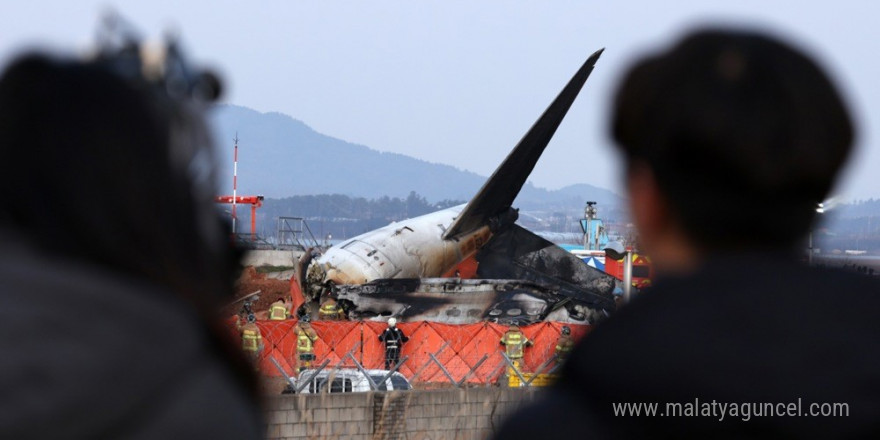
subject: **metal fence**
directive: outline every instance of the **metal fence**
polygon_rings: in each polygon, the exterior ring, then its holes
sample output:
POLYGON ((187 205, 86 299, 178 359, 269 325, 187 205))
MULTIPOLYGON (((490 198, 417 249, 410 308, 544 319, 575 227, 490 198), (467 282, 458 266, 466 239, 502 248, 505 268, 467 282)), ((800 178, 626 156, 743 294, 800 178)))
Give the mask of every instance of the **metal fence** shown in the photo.
MULTIPOLYGON (((563 325, 570 326, 575 341, 589 332, 591 326, 547 322, 521 327, 522 332, 532 342, 521 359, 508 359, 500 340, 509 327, 488 322, 463 325, 456 325, 431 322, 398 323, 400 328, 409 339, 403 346, 396 369, 414 384, 464 387, 469 386, 485 386, 502 382, 517 386, 535 385, 544 380, 543 374, 552 372, 556 368, 555 349, 563 325)), ((311 324, 319 338, 314 343, 315 359, 311 368, 342 368, 385 369, 385 349, 378 336, 387 326, 384 322, 318 321, 311 324)), ((297 320, 261 321, 257 323, 262 333, 264 348, 259 357, 259 369, 263 375, 296 377, 297 371, 297 320)))

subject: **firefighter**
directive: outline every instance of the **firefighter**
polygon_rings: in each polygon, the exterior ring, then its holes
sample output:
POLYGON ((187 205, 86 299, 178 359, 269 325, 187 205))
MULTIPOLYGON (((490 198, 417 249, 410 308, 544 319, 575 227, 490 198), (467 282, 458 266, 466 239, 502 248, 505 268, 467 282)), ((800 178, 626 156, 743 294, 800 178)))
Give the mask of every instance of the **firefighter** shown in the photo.
POLYGON ((290 305, 283 296, 281 297, 273 303, 270 308, 269 320, 285 320, 289 318, 290 314, 290 305))
POLYGON ((392 317, 388 321, 388 327, 379 336, 379 340, 385 343, 385 369, 388 370, 392 366, 397 365, 402 347, 409 339, 400 329, 396 327, 396 319, 392 317))
POLYGON ((318 336, 310 324, 310 315, 304 315, 301 319, 296 328, 297 336, 298 370, 298 372, 310 367, 315 359, 313 342, 317 340, 318 336))
POLYGON ((525 337, 525 336, 517 325, 511 324, 508 331, 501 337, 500 343, 505 346, 506 355, 512 362, 514 368, 519 369, 521 360, 524 352, 524 347, 533 345, 532 341, 525 337))
POLYGON ((318 314, 320 320, 324 320, 337 321, 344 319, 345 315, 344 311, 342 309, 333 298, 327 298, 320 307, 318 314))
POLYGON ((258 370, 258 364, 257 362, 260 354, 263 349, 263 343, 259 327, 255 324, 256 320, 255 316, 252 314, 248 314, 246 323, 241 325, 239 320, 236 321, 241 333, 242 347, 243 350, 249 359, 258 370))
POLYGON ((571 329, 567 326, 563 326, 561 330, 561 334, 557 342, 555 349, 556 364, 562 364, 567 358, 574 346, 574 341, 571 336, 571 329))

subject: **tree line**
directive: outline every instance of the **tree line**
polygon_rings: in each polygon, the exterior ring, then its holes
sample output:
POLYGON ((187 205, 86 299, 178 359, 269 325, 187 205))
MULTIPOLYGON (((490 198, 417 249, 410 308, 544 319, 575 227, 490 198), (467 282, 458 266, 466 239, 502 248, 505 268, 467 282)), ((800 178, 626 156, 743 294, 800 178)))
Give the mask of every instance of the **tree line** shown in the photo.
POLYGON ((463 203, 465 201, 445 200, 435 203, 430 203, 422 196, 418 195, 415 191, 411 191, 406 198, 384 196, 376 199, 369 199, 338 194, 293 196, 279 199, 267 199, 264 203, 261 213, 268 215, 272 218, 280 216, 294 216, 310 218, 361 220, 380 219, 387 221, 395 221, 418 216, 463 203), (274 211, 278 213, 273 216, 270 211, 274 211))
MULTIPOLYGON (((398 221, 430 213, 442 209, 466 203, 465 201, 445 199, 435 203, 430 202, 412 190, 406 198, 385 196, 373 199, 336 194, 294 196, 277 199, 265 199, 262 207, 258 209, 257 224, 258 233, 263 236, 271 236, 275 234, 278 217, 300 217, 305 218, 314 235, 320 240, 329 234, 338 239, 347 238, 398 221)), ((249 213, 244 210, 239 210, 239 220, 241 225, 247 225, 249 221, 249 213)), ((244 227, 242 226, 238 232, 245 233, 244 227)))

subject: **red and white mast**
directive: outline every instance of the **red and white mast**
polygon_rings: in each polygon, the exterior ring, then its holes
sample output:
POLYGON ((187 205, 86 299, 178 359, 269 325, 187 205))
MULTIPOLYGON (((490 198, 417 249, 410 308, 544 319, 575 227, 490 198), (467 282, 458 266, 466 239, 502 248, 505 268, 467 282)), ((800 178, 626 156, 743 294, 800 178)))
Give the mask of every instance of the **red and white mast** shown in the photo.
POLYGON ((262 206, 264 197, 260 195, 256 196, 243 196, 239 197, 237 194, 237 165, 238 140, 237 132, 234 139, 234 155, 233 178, 233 196, 223 195, 214 197, 216 203, 232 204, 232 209, 231 213, 232 221, 232 239, 236 240, 237 215, 236 211, 238 203, 251 204, 251 240, 256 241, 256 209, 262 206))
POLYGON ((234 238, 236 231, 236 225, 237 217, 236 213, 237 191, 237 162, 238 140, 237 131, 234 140, 234 156, 233 179, 233 192, 231 218, 232 216, 232 234, 234 238))

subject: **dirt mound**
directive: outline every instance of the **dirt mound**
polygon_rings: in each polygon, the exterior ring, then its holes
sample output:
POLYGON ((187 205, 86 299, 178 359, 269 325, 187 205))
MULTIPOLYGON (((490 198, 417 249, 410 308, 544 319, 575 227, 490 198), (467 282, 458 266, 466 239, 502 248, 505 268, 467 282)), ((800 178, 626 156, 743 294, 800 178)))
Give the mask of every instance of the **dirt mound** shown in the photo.
MULTIPOLYGON (((266 319, 261 315, 266 314, 272 303, 283 297, 289 297, 289 281, 276 279, 268 277, 265 273, 259 273, 252 265, 244 268, 241 275, 235 285, 235 298, 239 299, 259 290, 259 300, 253 304, 253 309, 258 318, 266 319)), ((228 306, 227 314, 237 314, 241 307, 241 301, 229 307, 228 306)))

